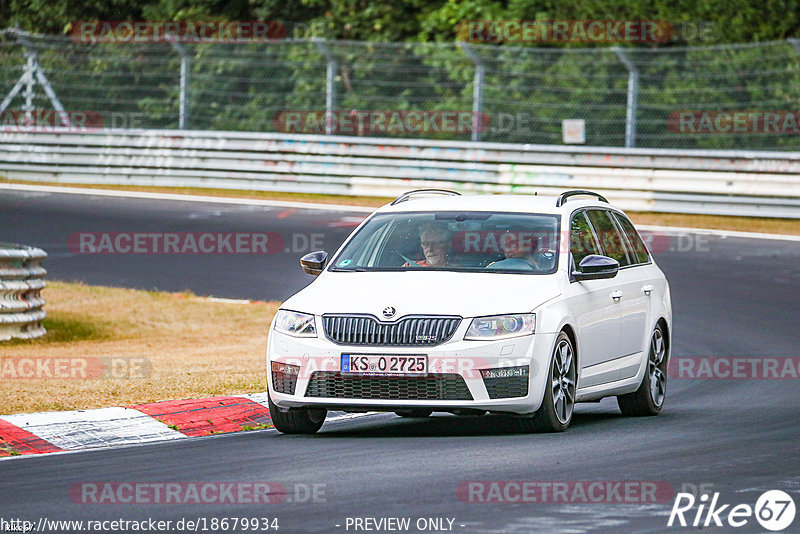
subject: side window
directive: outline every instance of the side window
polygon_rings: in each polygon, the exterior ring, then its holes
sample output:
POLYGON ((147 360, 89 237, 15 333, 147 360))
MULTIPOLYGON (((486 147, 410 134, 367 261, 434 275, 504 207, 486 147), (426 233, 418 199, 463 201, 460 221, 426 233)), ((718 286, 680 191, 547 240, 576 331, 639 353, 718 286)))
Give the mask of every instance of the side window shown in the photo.
POLYGON ((631 264, 628 254, 626 244, 622 236, 613 222, 608 210, 588 210, 587 215, 593 227, 600 242, 603 254, 618 261, 621 268, 631 264))
POLYGON ((613 215, 623 230, 628 239, 628 242, 632 248, 632 255, 635 259, 636 263, 646 263, 650 261, 649 255, 646 247, 640 236, 628 218, 615 212, 613 215))
POLYGON ((595 254, 601 254, 600 250, 584 212, 574 214, 571 220, 570 231, 570 249, 576 268, 586 255, 595 254))

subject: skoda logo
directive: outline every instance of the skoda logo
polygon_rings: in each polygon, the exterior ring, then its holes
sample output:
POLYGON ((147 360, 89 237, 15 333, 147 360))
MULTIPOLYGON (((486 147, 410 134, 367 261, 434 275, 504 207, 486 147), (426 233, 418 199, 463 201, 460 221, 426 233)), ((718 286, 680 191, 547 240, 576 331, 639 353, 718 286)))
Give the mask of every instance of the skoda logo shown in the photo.
POLYGON ((387 319, 391 319, 396 313, 396 309, 394 307, 388 306, 383 309, 382 313, 383 317, 387 319))

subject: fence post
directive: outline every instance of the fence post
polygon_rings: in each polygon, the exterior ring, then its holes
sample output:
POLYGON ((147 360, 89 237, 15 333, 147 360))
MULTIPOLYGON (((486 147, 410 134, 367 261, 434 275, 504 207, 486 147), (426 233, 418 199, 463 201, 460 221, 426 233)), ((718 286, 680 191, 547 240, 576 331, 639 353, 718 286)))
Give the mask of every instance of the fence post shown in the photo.
POLYGON ((29 118, 35 107, 33 102, 34 94, 34 86, 37 81, 41 85, 51 102, 64 126, 71 127, 69 116, 61 103, 38 62, 36 50, 27 38, 27 34, 16 28, 9 31, 25 48, 26 64, 25 71, 0 105, 0 114, 2 114, 24 85, 25 86, 23 110, 29 118))
POLYGON ((625 147, 635 147, 636 129, 636 116, 638 101, 639 72, 634 64, 621 48, 614 47, 613 50, 625 66, 629 74, 628 78, 627 101, 625 143, 625 147))
POLYGON ((179 129, 188 129, 189 119, 189 108, 190 58, 184 47, 169 34, 168 41, 173 48, 177 51, 181 58, 180 77, 179 110, 179 129))
POLYGON ((796 52, 800 55, 800 40, 796 38, 787 38, 787 42, 794 48, 796 52))
POLYGON ((334 133, 333 129, 334 125, 333 114, 335 106, 335 88, 336 60, 326 45, 324 40, 319 38, 313 38, 314 43, 325 58, 327 64, 326 73, 326 135, 331 135, 334 133))
POLYGON ((482 108, 484 77, 484 65, 481 59, 470 46, 467 42, 459 42, 458 44, 473 63, 475 67, 475 72, 473 86, 473 111, 472 132, 471 141, 480 141, 480 130, 482 123, 481 118, 482 108))

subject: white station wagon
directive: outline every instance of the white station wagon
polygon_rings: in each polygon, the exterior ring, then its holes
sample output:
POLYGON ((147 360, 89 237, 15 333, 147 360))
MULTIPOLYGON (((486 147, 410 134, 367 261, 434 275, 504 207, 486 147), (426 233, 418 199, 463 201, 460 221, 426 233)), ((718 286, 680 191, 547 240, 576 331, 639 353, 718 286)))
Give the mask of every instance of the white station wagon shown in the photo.
POLYGON ((492 413, 511 415, 507 421, 518 431, 564 431, 571 422, 574 404, 615 396, 623 414, 635 416, 658 415, 664 403, 671 341, 671 304, 668 284, 630 220, 598 194, 578 189, 557 196, 465 195, 443 190, 420 190, 407 193, 367 217, 330 259, 326 251, 313 252, 300 259, 304 271, 319 278, 282 304, 270 327, 267 358, 270 407, 273 425, 283 433, 314 433, 323 425, 328 409, 353 412, 392 411, 403 417, 426 417, 435 412, 469 415, 492 413))

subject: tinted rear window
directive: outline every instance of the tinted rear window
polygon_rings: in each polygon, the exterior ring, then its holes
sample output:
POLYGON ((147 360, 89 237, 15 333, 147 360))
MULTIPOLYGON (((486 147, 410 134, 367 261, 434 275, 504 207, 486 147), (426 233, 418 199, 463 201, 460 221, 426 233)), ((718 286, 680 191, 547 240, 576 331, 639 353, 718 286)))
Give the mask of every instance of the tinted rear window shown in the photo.
POLYGON ((646 263, 650 261, 649 254, 643 241, 631 222, 624 216, 615 212, 613 215, 619 223, 628 239, 629 244, 632 248, 632 253, 637 264, 646 263))
POLYGON ((621 267, 632 264, 627 253, 627 248, 624 240, 614 224, 607 210, 587 210, 587 215, 597 236, 600 241, 600 245, 604 255, 614 259, 618 261, 621 267))

